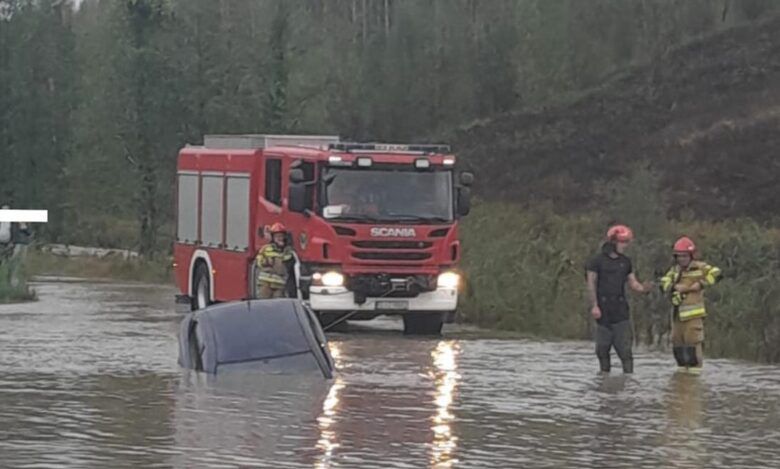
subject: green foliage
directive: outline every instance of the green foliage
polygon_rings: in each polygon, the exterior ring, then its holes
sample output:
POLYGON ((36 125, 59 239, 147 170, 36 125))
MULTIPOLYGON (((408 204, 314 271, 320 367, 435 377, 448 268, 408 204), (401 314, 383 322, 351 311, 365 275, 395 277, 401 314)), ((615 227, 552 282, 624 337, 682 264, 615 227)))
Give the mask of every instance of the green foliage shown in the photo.
MULTIPOLYGON (((585 285, 584 265, 588 257, 596 253, 608 216, 596 213, 575 217, 557 215, 541 206, 531 208, 499 203, 479 203, 464 223, 462 238, 468 249, 464 250, 463 265, 467 275, 467 286, 461 311, 462 319, 493 327, 544 336, 584 339, 590 337, 591 321, 588 314, 585 285)), ((764 229, 752 222, 734 221, 720 223, 670 222, 665 220, 654 230, 636 230, 637 240, 630 249, 639 280, 652 278, 656 270, 665 271, 671 264, 670 247, 678 235, 688 234, 698 242, 702 258, 724 270, 725 279, 706 293, 709 310, 706 329, 708 355, 777 362, 780 358, 780 291, 776 282, 780 272, 780 232, 764 229)), ((637 341, 664 346, 668 337, 670 306, 659 292, 648 296, 632 295, 632 309, 637 341)), ((636 226, 643 226, 640 218, 636 226)))
POLYGON ((20 260, 15 258, 9 258, 4 260, 0 260, 0 303, 6 303, 36 300, 35 292, 27 285, 27 270, 20 260))
MULTIPOLYGON (((775 15, 780 3, 769 0, 494 0, 319 0, 218 1, 210 0, 84 0, 75 13, 69 0, 0 0, 0 199, 19 207, 50 209, 50 220, 39 239, 140 250, 153 264, 83 265, 88 270, 133 277, 146 268, 154 272, 172 244, 176 154, 185 143, 199 144, 204 133, 290 132, 333 133, 360 140, 431 140, 465 124, 477 122, 454 136, 466 161, 481 166, 490 183, 479 190, 493 201, 480 203, 464 227, 465 263, 471 280, 464 318, 504 328, 568 337, 586 337, 590 323, 584 313, 582 265, 610 221, 621 220, 635 227, 639 237, 633 249, 638 270, 644 279, 668 263, 668 245, 683 228, 699 238, 708 256, 725 265, 728 278, 710 294, 714 302, 708 347, 715 353, 778 360, 778 319, 776 234, 748 222, 668 222, 666 204, 676 198, 689 177, 700 177, 709 191, 696 199, 719 209, 732 202, 733 185, 752 181, 765 210, 771 210, 776 177, 771 152, 756 155, 743 141, 772 142, 778 135, 770 119, 761 132, 698 137, 704 146, 697 152, 682 144, 680 135, 653 134, 690 118, 691 96, 711 98, 746 83, 765 88, 772 65, 761 54, 774 51, 771 22, 756 36, 752 25, 713 42, 712 62, 706 62, 703 46, 693 44, 687 54, 673 55, 672 48, 713 32, 775 15), (611 202, 607 210, 563 216, 559 207, 582 207, 594 193, 611 202), (631 172, 633 154, 670 170, 660 176, 645 166, 631 172), (725 144, 733 154, 719 165, 694 164, 722 152, 725 144), (698 79, 702 70, 719 72, 710 87, 702 87, 698 79), (742 173, 746 154, 762 169, 747 177, 742 173), (648 150, 650 138, 672 144, 648 150), (745 51, 743 43, 752 37, 760 47, 745 51), (592 89, 608 81, 612 95, 592 89), (509 199, 525 201, 532 209, 506 203, 509 199)), ((667 317, 663 298, 635 300, 636 326, 646 340, 657 342, 667 317)))
POLYGON ((172 282, 172 265, 169 258, 147 259, 125 259, 110 256, 105 258, 85 257, 68 258, 38 251, 33 251, 28 254, 26 271, 31 275, 46 275, 102 279, 111 279, 137 281, 159 284, 167 284, 172 282))
MULTIPOLYGON (((434 0, 427 2, 402 2, 398 0, 272 0, 260 2, 218 2, 211 0, 82 1, 76 12, 70 0, 4 0, 0 6, 0 197, 19 206, 49 208, 51 221, 40 235, 54 241, 77 238, 74 233, 99 230, 116 219, 131 220, 137 225, 133 247, 147 253, 158 250, 162 239, 170 239, 176 150, 186 143, 198 143, 204 133, 279 132, 337 133, 349 138, 372 140, 428 140, 466 122, 582 92, 631 64, 648 62, 680 42, 745 21, 767 17, 779 8, 773 1, 747 0, 716 2, 701 0, 614 1, 536 0, 434 0)), ((544 183, 567 188, 581 184, 572 175, 559 174, 544 183)))

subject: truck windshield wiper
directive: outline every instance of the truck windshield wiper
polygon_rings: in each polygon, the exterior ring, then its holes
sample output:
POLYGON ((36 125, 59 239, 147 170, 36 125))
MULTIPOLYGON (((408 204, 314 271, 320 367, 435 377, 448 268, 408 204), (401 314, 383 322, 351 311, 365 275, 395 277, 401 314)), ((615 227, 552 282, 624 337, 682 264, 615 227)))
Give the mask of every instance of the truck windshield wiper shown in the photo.
POLYGON ((372 215, 360 214, 355 214, 351 215, 343 215, 336 217, 332 218, 333 220, 348 221, 365 221, 378 222, 382 221, 382 219, 372 215))
POLYGON ((400 221, 419 221, 424 222, 428 221, 437 222, 449 222, 452 220, 445 217, 434 215, 397 215, 393 214, 388 216, 390 219, 400 221))

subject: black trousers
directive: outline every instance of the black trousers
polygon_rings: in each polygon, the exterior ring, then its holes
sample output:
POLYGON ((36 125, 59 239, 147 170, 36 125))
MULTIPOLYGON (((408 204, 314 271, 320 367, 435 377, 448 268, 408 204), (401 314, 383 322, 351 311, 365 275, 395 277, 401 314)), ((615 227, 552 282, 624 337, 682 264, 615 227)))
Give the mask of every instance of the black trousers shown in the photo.
POLYGON ((622 363, 624 373, 633 373, 633 357, 632 353, 633 335, 631 322, 629 319, 615 323, 598 324, 595 336, 596 348, 596 354, 599 360, 600 366, 602 372, 609 372, 611 368, 611 348, 614 348, 622 363))

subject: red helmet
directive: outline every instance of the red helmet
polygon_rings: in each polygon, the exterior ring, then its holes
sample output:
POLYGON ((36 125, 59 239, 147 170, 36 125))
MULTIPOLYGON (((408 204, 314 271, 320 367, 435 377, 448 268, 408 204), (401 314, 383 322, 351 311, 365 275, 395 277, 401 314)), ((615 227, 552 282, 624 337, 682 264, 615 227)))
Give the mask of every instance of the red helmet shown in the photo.
POLYGON ((608 241, 627 242, 632 241, 634 236, 632 230, 628 226, 622 225, 616 225, 609 228, 606 235, 608 241))
POLYGON ((683 236, 676 241, 673 247, 674 253, 686 253, 692 256, 696 251, 696 246, 694 242, 687 236, 683 236))
POLYGON ((282 233, 286 233, 287 229, 285 225, 280 222, 276 222, 271 226, 269 230, 271 234, 282 233))

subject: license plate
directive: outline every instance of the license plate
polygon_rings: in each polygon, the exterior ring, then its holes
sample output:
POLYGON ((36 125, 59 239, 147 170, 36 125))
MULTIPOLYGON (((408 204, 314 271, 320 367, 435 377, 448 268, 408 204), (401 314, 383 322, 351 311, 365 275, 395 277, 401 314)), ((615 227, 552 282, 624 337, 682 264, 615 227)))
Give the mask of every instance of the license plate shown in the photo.
POLYGON ((408 310, 408 301, 376 301, 376 309, 383 310, 408 310))

